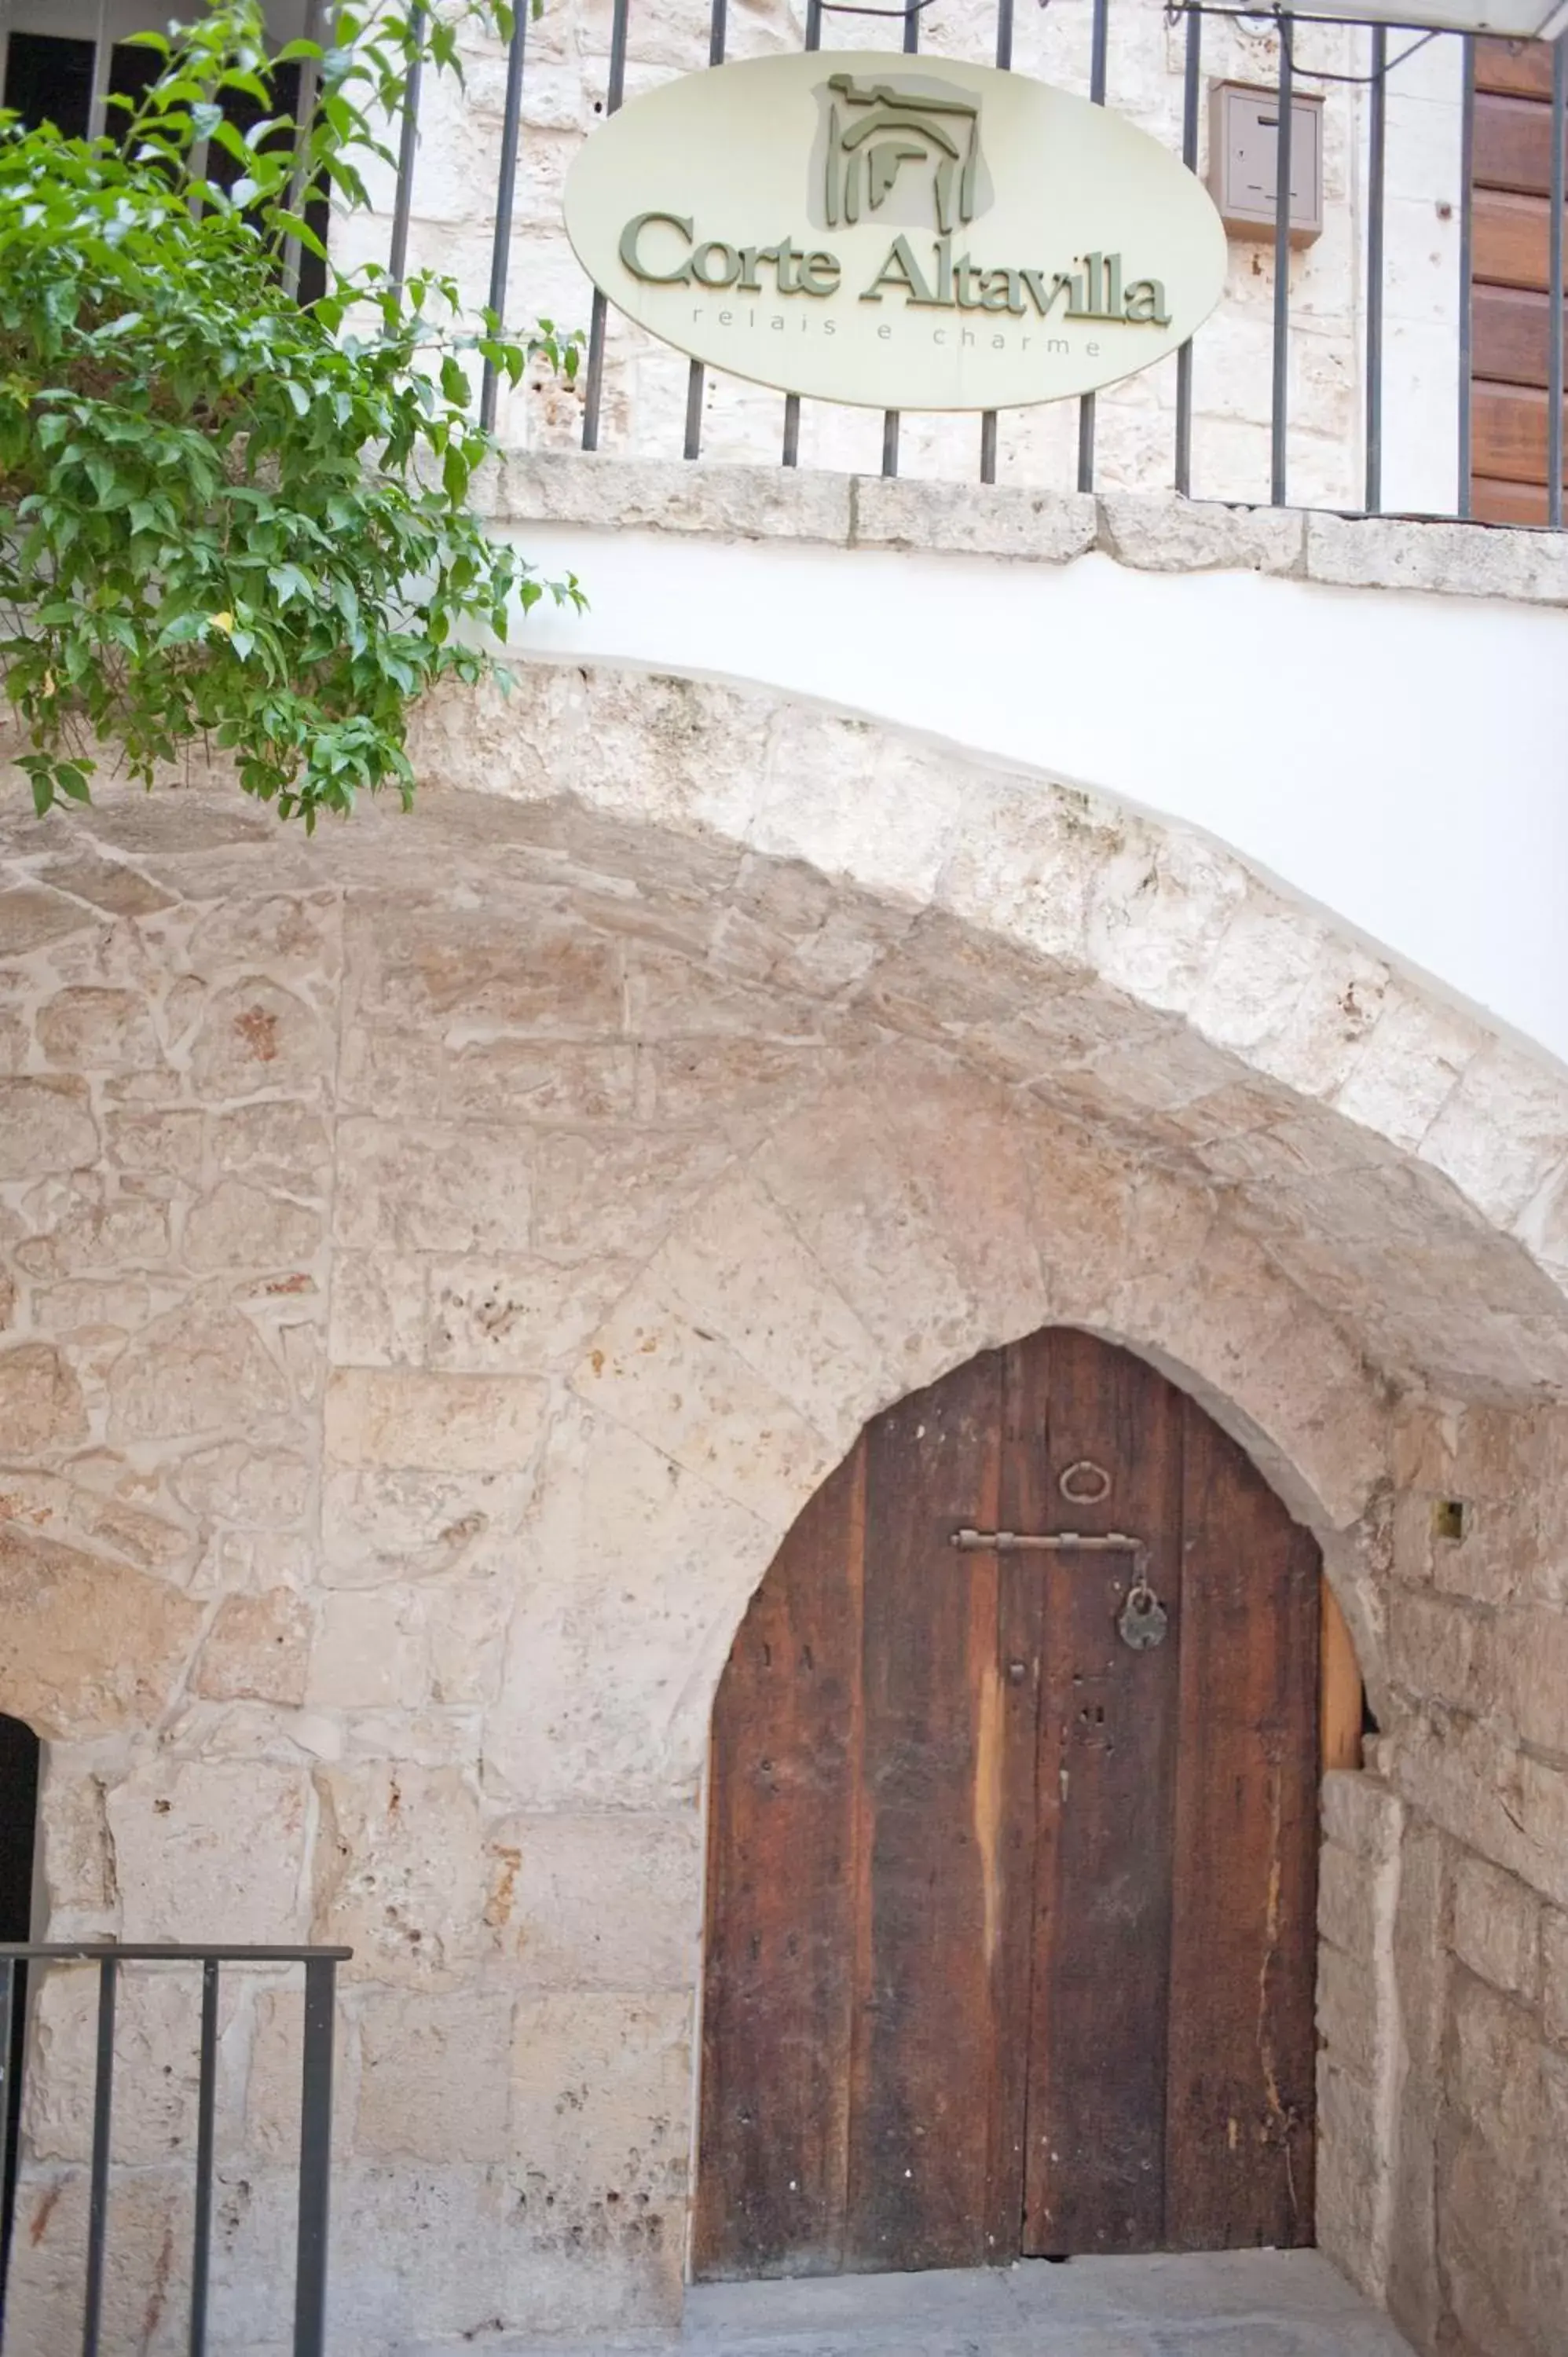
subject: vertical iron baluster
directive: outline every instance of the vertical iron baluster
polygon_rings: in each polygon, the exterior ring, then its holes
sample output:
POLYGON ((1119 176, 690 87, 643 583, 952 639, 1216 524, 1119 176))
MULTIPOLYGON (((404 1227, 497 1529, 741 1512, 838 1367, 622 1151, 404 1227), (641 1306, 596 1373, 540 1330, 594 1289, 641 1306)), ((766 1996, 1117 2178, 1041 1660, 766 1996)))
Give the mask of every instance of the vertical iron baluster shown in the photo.
MULTIPOLYGON (((981 480, 984 483, 995 483, 996 476, 997 439, 997 414, 993 411, 983 412, 981 425, 981 480)), ((1011 67, 1014 28, 1014 0, 998 0, 995 63, 999 70, 1009 70, 1011 67)))
POLYGON ((1564 141, 1568 135, 1568 35, 1560 35, 1553 48, 1552 109, 1552 145, 1549 259, 1548 461, 1548 522, 1553 529, 1562 528, 1563 517, 1564 285, 1563 217, 1564 199, 1564 141))
MULTIPOLYGON (((1195 175, 1197 167, 1201 84, 1201 11, 1194 5, 1186 11, 1186 45, 1183 119, 1183 162, 1195 175)), ((1180 496, 1191 496, 1192 388, 1193 347, 1190 338, 1178 350, 1176 366, 1175 489, 1180 496)))
MULTIPOLYGON (((309 197, 305 177, 307 139, 319 81, 319 65, 315 59, 301 59, 296 112, 294 167, 286 191, 287 210, 302 215, 309 197)), ((297 298, 302 249, 298 236, 285 237, 282 260, 282 288, 290 300, 297 298)), ((325 47, 327 0, 307 0, 303 38, 325 47)))
POLYGON ((418 119, 421 96, 426 13, 423 5, 415 5, 409 13, 411 48, 401 128, 397 178, 388 269, 393 284, 401 294, 406 274, 406 259, 417 145, 418 119))
POLYGON ((1294 111, 1294 66, 1291 17, 1283 15, 1279 21, 1280 57, 1275 189, 1272 414, 1271 418, 1271 502, 1278 507, 1287 502, 1289 321, 1294 111))
MULTIPOLYGON (((499 327, 506 316, 516 177, 526 36, 530 0, 513 0, 513 21, 508 51, 508 64, 493 236, 489 305, 499 327)), ((494 363, 486 360, 481 382, 479 422, 485 432, 494 431, 499 380, 494 363)))
MULTIPOLYGON (((1092 23, 1090 96, 1092 103, 1103 105, 1106 99, 1109 0, 1094 0, 1092 23)), ((1077 490, 1086 494, 1094 490, 1096 408, 1093 392, 1079 397, 1077 490)), ((1098 302, 1098 289, 1085 291, 1098 302)))
POLYGON ((14 1959, 6 1958, 0 1967, 0 2137, 4 2136, 8 2121, 13 2091, 11 2076, 12 2026, 15 2002, 16 1964, 14 1959))
MULTIPOLYGON (((885 411, 881 473, 886 478, 897 476, 898 469, 900 416, 897 410, 885 411)), ((919 0, 907 0, 904 19, 903 51, 906 55, 918 53, 919 35, 919 0)))
MULTIPOLYGON (((800 467, 800 393, 785 393, 785 436, 779 462, 787 467, 800 467)), ((806 0, 806 49, 821 49, 823 46, 823 0, 806 0)))
MULTIPOLYGON (((592 304, 582 444, 584 451, 596 451, 598 443, 607 317, 606 296, 596 287, 592 304)), ((618 110, 623 99, 629 0, 614 0, 608 78, 606 102, 607 119, 618 110)))
POLYGON ((195 2167, 194 2217, 188 2357, 205 2357, 211 2232, 216 2062, 220 1964, 216 1958, 203 1961, 199 2075, 199 2095, 195 2167))
POLYGON ((115 2025, 116 1961, 111 1954, 100 1958, 95 2076, 89 2196, 89 2222, 81 2357, 99 2357, 105 2256, 115 2025))
MULTIPOLYGON (((13 2100, 17 2092, 12 2078, 13 2026, 17 1992, 17 1966, 14 1959, 8 1958, 0 1963, 0 2172, 4 2172, 12 2157, 9 2138, 13 2100)), ((5 2183, 5 2207, 0 2210, 0 2344, 4 2338, 5 2291, 11 2223, 11 2202, 16 2190, 13 2181, 5 2183)))
POLYGON ((1365 414, 1365 508, 1369 514, 1378 512, 1381 505, 1382 354, 1384 274, 1387 27, 1380 24, 1372 28, 1369 162, 1367 328, 1365 414))
MULTIPOLYGON (((107 0, 100 0, 93 37, 93 59, 87 132, 88 138, 94 141, 104 135, 108 119, 107 103, 113 48, 109 37, 107 0)), ((4 14, 8 19, 10 12, 7 7, 4 14)))
POLYGON ((330 1959, 311 1958, 305 1965, 305 1989, 294 2357, 323 2357, 324 2349, 332 2104, 332 2086, 336 1964, 330 1959))
MULTIPOLYGON (((781 464, 788 468, 798 468, 800 416, 800 402, 799 394, 786 394, 781 457, 781 464)), ((804 48, 809 54, 821 48, 822 10, 821 0, 808 0, 805 29, 804 48)))
POLYGON ((1458 404, 1458 477, 1456 511, 1461 518, 1469 518, 1472 507, 1472 293, 1473 178, 1476 80, 1476 51, 1474 36, 1465 34, 1463 40, 1463 90, 1461 128, 1459 365, 1458 404))
MULTIPOLYGON (((705 376, 704 365, 700 360, 692 359, 689 369, 683 456, 686 460, 697 460, 701 452, 702 412, 705 376)), ((710 68, 721 65, 725 59, 726 37, 726 0, 712 0, 709 55, 710 68)))

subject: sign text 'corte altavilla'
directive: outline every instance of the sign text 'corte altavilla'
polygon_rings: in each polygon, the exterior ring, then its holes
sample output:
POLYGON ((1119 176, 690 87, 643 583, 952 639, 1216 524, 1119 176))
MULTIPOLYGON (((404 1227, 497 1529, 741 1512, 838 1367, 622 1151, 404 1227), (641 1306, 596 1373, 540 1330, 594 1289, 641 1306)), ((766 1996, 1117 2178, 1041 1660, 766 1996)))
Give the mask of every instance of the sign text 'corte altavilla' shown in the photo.
POLYGON ((1185 341, 1218 299, 1225 269, 1224 232, 1208 196, 1175 156, 1122 118, 1026 78, 956 63, 843 52, 757 59, 675 81, 625 108, 587 145, 567 178, 567 231, 585 267, 614 303, 667 342, 737 374, 823 399, 898 408, 991 409, 1080 393, 1148 366, 1185 341))

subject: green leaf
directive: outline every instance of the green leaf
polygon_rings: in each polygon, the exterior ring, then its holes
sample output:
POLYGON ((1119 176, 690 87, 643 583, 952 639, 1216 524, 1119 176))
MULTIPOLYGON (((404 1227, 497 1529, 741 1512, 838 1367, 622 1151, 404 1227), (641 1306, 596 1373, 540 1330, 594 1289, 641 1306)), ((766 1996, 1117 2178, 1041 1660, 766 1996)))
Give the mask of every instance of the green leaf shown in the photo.
POLYGON ((309 599, 314 596, 312 586, 306 575, 297 564, 290 562, 268 568, 267 578, 281 609, 295 599, 309 599))
POLYGON ((299 242, 305 249, 324 261, 328 258, 327 247, 318 234, 303 215, 280 206, 272 215, 272 225, 276 231, 299 242))
MULTIPOLYGON (((301 208, 300 184, 349 211, 367 202, 358 155, 381 152, 381 119, 396 122, 411 54, 456 70, 457 24, 510 28, 496 0, 465 0, 439 20, 404 1, 337 9, 331 53, 296 42, 284 55, 320 59, 323 88, 303 152, 276 102, 254 0, 211 0, 190 24, 150 43, 161 78, 125 109, 130 134, 89 144, 10 127, 0 133, 0 462, 11 533, 0 532, 0 670, 38 811, 87 798, 91 767, 72 748, 91 735, 143 783, 202 736, 233 759, 242 790, 309 826, 390 784, 406 803, 414 788, 405 747, 409 705, 435 679, 482 680, 510 622, 544 594, 507 548, 492 544, 466 503, 489 441, 470 424, 469 354, 514 375, 531 357, 568 375, 583 339, 544 321, 525 337, 467 317, 450 273, 422 272, 400 291, 378 265, 341 270, 301 208), (283 294, 277 265, 289 237, 325 259, 327 294, 308 311, 283 294), (239 169, 229 192, 196 165, 202 142, 239 169), (262 120, 241 135, 222 104, 242 93, 262 120)), ((571 582, 546 585, 558 601, 581 598, 571 582)))

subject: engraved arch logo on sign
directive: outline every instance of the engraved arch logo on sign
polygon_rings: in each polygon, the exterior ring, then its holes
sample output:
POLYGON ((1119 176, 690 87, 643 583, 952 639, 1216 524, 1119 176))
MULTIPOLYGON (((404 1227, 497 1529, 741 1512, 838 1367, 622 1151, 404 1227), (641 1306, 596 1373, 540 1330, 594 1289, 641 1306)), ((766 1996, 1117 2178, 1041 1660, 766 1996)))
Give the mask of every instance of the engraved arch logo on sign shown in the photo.
POLYGON ((1187 340, 1220 297, 1226 264, 1225 234, 1209 195, 1173 153, 1115 113, 1025 77, 962 63, 857 51, 751 59, 677 79, 624 106, 585 144, 566 177, 565 227, 579 261, 612 303, 663 340, 718 368, 800 394, 873 407, 960 410, 1019 406, 1087 393, 1154 364, 1187 340))
POLYGON ((980 100, 929 77, 903 75, 862 83, 850 72, 833 72, 816 92, 825 114, 821 170, 822 218, 823 227, 853 226, 866 215, 883 210, 892 219, 901 179, 906 195, 912 178, 929 192, 929 211, 939 232, 949 235, 974 220, 981 206, 980 100), (928 166, 923 178, 903 167, 928 166))

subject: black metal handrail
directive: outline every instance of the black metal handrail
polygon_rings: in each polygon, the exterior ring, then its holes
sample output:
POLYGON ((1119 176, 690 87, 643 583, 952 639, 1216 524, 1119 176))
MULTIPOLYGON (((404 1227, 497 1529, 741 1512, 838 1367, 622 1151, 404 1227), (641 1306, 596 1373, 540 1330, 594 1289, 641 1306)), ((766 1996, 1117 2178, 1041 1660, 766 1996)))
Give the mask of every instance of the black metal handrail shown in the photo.
POLYGON ((116 2002, 120 1968, 129 1964, 199 1964, 202 1975, 188 2357, 206 2357, 210 2253, 220 1972, 224 1964, 303 1965, 305 1976, 299 2152, 294 2357, 324 2357, 336 1973, 354 1953, 348 1947, 111 1943, 0 1943, 0 2114, 9 2097, 10 2027, 18 1970, 58 1963, 94 1963, 98 1967, 96 2046, 81 2357, 99 2357, 106 2251, 116 2002))

